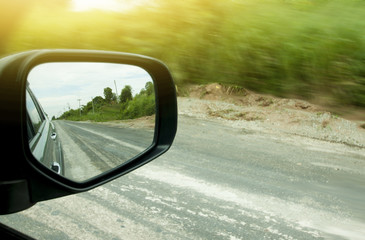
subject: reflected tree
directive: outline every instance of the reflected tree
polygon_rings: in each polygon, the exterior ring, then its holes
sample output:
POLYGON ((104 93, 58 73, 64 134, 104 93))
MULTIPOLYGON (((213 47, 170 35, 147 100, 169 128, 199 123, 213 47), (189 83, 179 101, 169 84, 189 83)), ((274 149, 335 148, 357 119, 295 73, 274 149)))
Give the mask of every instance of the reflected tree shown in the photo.
POLYGON ((104 96, 105 100, 107 103, 111 103, 112 99, 113 101, 113 96, 112 89, 108 87, 106 88, 104 88, 104 96))
POLYGON ((121 103, 125 103, 133 99, 132 92, 132 87, 128 85, 127 85, 122 89, 120 97, 120 101, 121 103))

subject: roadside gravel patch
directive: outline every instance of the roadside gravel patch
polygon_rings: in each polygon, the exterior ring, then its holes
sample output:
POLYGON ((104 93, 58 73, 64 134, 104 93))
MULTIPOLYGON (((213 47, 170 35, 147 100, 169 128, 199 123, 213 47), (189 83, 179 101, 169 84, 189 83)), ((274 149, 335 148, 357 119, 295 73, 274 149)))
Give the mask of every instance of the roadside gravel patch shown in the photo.
POLYGON ((364 123, 347 120, 325 111, 301 100, 282 99, 278 100, 277 99, 267 100, 267 98, 262 101, 248 101, 245 105, 228 98, 221 100, 204 99, 191 97, 178 97, 179 114, 195 117, 201 119, 219 121, 234 128, 237 128, 268 133, 296 135, 313 139, 345 144, 354 147, 365 148, 365 129, 360 126, 364 123))

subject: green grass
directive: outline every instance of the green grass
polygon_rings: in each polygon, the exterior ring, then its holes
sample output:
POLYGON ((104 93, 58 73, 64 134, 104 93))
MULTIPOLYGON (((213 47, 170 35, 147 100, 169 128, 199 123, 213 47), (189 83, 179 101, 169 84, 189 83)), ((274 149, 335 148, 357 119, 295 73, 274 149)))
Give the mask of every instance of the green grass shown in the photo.
MULTIPOLYGON (((243 4, 235 9, 230 9, 233 13, 229 16, 215 28, 216 35, 211 36, 211 40, 200 43, 193 40, 189 49, 191 57, 187 59, 180 71, 189 70, 185 74, 183 82, 201 83, 217 82, 245 87, 260 92, 268 93, 280 96, 298 96, 305 99, 312 99, 318 96, 325 96, 334 104, 351 104, 365 107, 365 36, 363 32, 365 28, 365 21, 362 20, 365 15, 365 6, 363 1, 298 1, 292 4, 287 4, 282 1, 252 1, 251 5, 247 6, 243 4)), ((201 32, 200 35, 195 33, 195 39, 204 39, 210 32, 201 32)))
POLYGON ((74 112, 67 116, 61 116, 60 119, 64 119, 74 121, 86 121, 103 122, 108 121, 115 120, 119 119, 120 113, 120 107, 119 105, 115 105, 113 106, 104 106, 99 109, 94 113, 92 111, 86 112, 88 113, 82 112, 80 116, 80 114, 78 110, 74 112))

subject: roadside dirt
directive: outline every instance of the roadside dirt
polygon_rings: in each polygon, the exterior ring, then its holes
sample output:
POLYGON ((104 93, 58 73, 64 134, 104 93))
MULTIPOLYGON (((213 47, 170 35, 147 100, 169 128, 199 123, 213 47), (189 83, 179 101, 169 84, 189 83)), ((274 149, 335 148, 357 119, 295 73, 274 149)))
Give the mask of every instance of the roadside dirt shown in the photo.
POLYGON ((205 119, 215 119, 226 123, 233 127, 255 130, 274 133, 284 133, 297 135, 322 140, 339 143, 343 143, 352 146, 365 148, 365 121, 353 121, 347 120, 336 115, 321 107, 302 100, 280 98, 272 96, 259 94, 252 92, 242 88, 228 87, 217 84, 211 84, 204 86, 192 86, 188 88, 189 97, 178 97, 179 110, 179 114, 187 115, 205 119))

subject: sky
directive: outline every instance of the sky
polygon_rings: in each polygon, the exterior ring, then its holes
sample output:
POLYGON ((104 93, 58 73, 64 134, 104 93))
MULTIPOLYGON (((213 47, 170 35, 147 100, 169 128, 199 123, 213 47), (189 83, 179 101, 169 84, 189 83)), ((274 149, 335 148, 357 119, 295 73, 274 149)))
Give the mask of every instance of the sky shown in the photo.
POLYGON ((71 3, 71 9, 74 11, 87 11, 97 9, 97 10, 112 11, 127 11, 132 9, 138 6, 146 4, 147 0, 72 0, 71 3))
POLYGON ((117 87, 118 96, 126 85, 131 85, 133 95, 138 94, 147 82, 153 82, 151 76, 143 69, 139 67, 130 65, 109 63, 73 62, 60 62, 58 63, 47 63, 36 66, 30 72, 28 76, 29 87, 32 91, 50 118, 59 116, 70 109, 79 109, 79 103, 78 99, 80 99, 80 106, 85 105, 98 95, 104 98, 104 88, 110 87, 115 94, 117 87))

